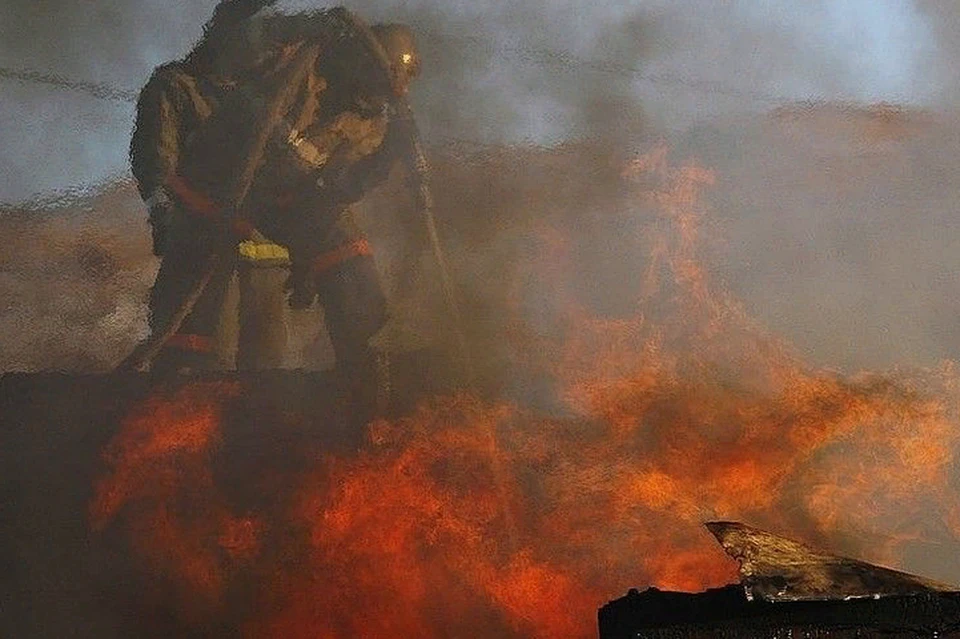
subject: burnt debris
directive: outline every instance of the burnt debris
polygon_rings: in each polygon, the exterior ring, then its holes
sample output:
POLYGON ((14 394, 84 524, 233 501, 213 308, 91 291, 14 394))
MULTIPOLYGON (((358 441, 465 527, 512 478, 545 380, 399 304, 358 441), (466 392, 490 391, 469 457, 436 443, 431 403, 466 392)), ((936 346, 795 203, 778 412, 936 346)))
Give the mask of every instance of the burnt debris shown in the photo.
POLYGON ((706 525, 728 554, 739 562, 740 583, 698 593, 666 592, 651 587, 642 593, 633 588, 624 598, 608 603, 598 611, 600 639, 692 639, 701 637, 763 639, 790 637, 840 638, 845 637, 960 637, 960 590, 952 586, 858 560, 829 554, 792 540, 736 522, 710 522, 706 525))

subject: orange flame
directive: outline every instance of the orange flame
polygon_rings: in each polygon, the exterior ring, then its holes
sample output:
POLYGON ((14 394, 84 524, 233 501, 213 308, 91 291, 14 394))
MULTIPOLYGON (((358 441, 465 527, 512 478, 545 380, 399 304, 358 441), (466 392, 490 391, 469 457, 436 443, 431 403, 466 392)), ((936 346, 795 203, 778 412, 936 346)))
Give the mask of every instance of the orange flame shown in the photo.
POLYGON ((244 606, 231 612, 247 637, 595 636, 596 607, 640 584, 693 591, 734 581, 736 570, 699 523, 711 518, 740 519, 895 565, 906 545, 927 539, 960 544, 960 513, 951 476, 958 429, 958 377, 954 369, 847 378, 806 367, 787 345, 766 333, 704 269, 701 191, 716 178, 702 167, 669 167, 665 146, 633 161, 625 175, 648 186, 637 186, 636 212, 652 245, 632 318, 596 318, 565 284, 574 231, 541 225, 530 238, 543 251, 528 252, 516 266, 520 277, 547 283, 555 315, 547 333, 522 316, 522 286, 513 287, 507 305, 518 313, 512 334, 520 375, 551 375, 559 398, 574 417, 542 417, 515 405, 484 402, 467 395, 435 399, 401 420, 371 424, 367 446, 357 456, 326 455, 306 474, 292 471, 269 512, 233 513, 209 468, 222 436, 223 407, 242 393, 236 385, 198 384, 152 397, 128 417, 106 454, 107 472, 98 485, 90 516, 96 529, 120 525, 152 569, 225 615, 224 593, 235 581, 254 584, 244 606), (851 546, 856 537, 879 542, 866 547, 851 546))

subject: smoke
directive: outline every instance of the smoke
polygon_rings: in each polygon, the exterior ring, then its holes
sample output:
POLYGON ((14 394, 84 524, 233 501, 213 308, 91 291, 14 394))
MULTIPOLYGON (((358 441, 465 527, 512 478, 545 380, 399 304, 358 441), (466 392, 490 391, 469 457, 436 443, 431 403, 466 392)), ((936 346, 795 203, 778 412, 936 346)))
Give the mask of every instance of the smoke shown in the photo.
MULTIPOLYGON (((489 403, 470 396, 434 397, 400 419, 371 422, 358 451, 335 444, 342 421, 306 411, 322 428, 295 417, 300 402, 257 398, 259 380, 197 383, 156 389, 126 414, 105 452, 89 510, 94 531, 109 533, 145 564, 141 593, 168 592, 149 583, 171 584, 176 596, 139 602, 192 626, 222 621, 240 626, 248 636, 531 636, 592 636, 596 607, 632 585, 691 590, 730 583, 735 571, 700 525, 705 519, 744 519, 839 552, 953 581, 958 536, 955 471, 958 377, 954 366, 893 376, 866 374, 848 378, 810 367, 757 325, 702 262, 710 238, 701 193, 715 181, 713 172, 694 165, 673 166, 663 145, 631 161, 624 174, 633 230, 624 245, 650 244, 636 276, 618 292, 633 288, 633 316, 597 317, 577 288, 583 248, 591 248, 584 218, 556 209, 510 228, 517 240, 503 256, 486 255, 500 298, 483 323, 503 322, 514 329, 495 334, 513 347, 513 375, 525 378, 545 377, 570 415, 549 418, 526 403, 489 403), (517 303, 538 290, 540 318, 517 303), (554 331, 543 330, 551 314, 554 331)), ((533 178, 517 196, 529 195, 546 180, 533 178)), ((310 401, 323 391, 312 385, 310 401)))
MULTIPOLYGON (((727 243, 711 264, 762 321, 797 344, 818 364, 845 368, 884 368, 901 363, 929 364, 954 355, 959 338, 951 274, 960 270, 949 218, 956 196, 949 185, 960 183, 951 167, 960 143, 951 124, 918 111, 874 117, 867 112, 809 111, 796 123, 766 116, 780 98, 897 100, 916 105, 948 105, 960 89, 950 61, 960 55, 955 35, 960 15, 952 4, 930 0, 813 2, 800 8, 789 2, 593 2, 588 5, 540 0, 519 3, 359 0, 350 5, 372 21, 401 20, 416 26, 426 62, 413 98, 428 143, 460 138, 487 143, 526 141, 545 144, 580 136, 616 150, 676 129, 686 130, 676 158, 698 157, 717 172, 717 184, 707 193, 727 243), (892 121, 892 135, 874 135, 892 121)), ((0 9, 0 63, 136 90, 156 65, 187 53, 214 8, 214 0, 182 3, 102 2, 96 9, 59 1, 43 5, 15 0, 0 9)), ((0 132, 0 202, 36 196, 49 203, 49 189, 102 183, 127 172, 126 152, 133 115, 132 105, 45 86, 3 80, 0 132)), ((565 206, 568 215, 601 218, 614 207, 604 186, 570 187, 572 174, 583 184, 597 181, 598 164, 608 161, 576 150, 548 170, 549 157, 444 157, 457 171, 438 170, 438 178, 457 185, 438 210, 448 226, 470 222, 449 219, 469 198, 471 214, 504 220, 500 235, 477 247, 453 246, 465 278, 480 291, 490 257, 510 249, 518 219, 544 218, 565 206)), ((615 307, 638 256, 621 251, 622 228, 613 222, 587 239, 577 284, 601 307, 615 307)), ((43 368, 50 359, 26 347, 7 367, 43 368)), ((127 207, 141 236, 147 232, 135 199, 127 207)), ((313 6, 302 0, 282 0, 277 9, 293 11, 313 6)))
MULTIPOLYGON (((844 97, 867 102, 882 100, 912 103, 927 102, 933 95, 929 65, 934 61, 933 24, 910 2, 846 0, 841 2, 813 2, 802 6, 788 2, 739 3, 745 15, 783 37, 787 44, 774 61, 774 68, 784 66, 787 56, 799 56, 802 61, 792 64, 792 72, 780 76, 781 91, 795 95, 822 95, 828 98, 844 97)), ((765 58, 770 51, 755 50, 765 58)), ((750 67, 761 61, 755 58, 750 67)))
MULTIPOLYGON (((0 65, 12 69, 28 69, 84 81, 109 83, 125 89, 138 89, 154 65, 183 53, 197 36, 209 10, 199 4, 130 2, 111 0, 93 5, 56 0, 42 3, 11 0, 0 9, 0 65)), ((0 201, 18 201, 75 185, 102 182, 106 177, 127 173, 126 155, 133 118, 133 104, 104 100, 61 88, 7 80, 3 81, 0 145, 4 150, 0 159, 0 201)))
POLYGON ((958 64, 960 60, 960 40, 956 36, 960 28, 960 8, 955 3, 944 0, 918 0, 919 10, 932 27, 932 37, 936 43, 938 67, 935 74, 929 79, 941 102, 956 104, 960 97, 960 76, 957 72, 958 64))
POLYGON ((851 370, 913 364, 933 365, 942 358, 956 358, 960 335, 956 321, 957 234, 951 221, 958 194, 955 161, 960 138, 956 131, 956 117, 927 110, 884 107, 862 108, 815 105, 785 110, 759 121, 735 117, 694 128, 677 151, 681 156, 693 153, 719 174, 717 185, 708 195, 727 243, 715 266, 755 313, 763 316, 767 325, 796 343, 818 364, 851 370))
MULTIPOLYGON (((824 372, 811 375, 788 359, 761 366, 772 350, 743 325, 734 307, 698 297, 707 275, 725 275, 753 313, 828 365, 907 361, 930 357, 960 338, 941 323, 957 313, 947 301, 958 254, 946 227, 954 198, 939 185, 960 182, 945 168, 960 145, 942 123, 914 136, 922 118, 810 110, 754 122, 748 114, 767 110, 778 96, 942 103, 952 91, 945 65, 950 22, 933 18, 951 9, 923 4, 814 3, 802 12, 785 4, 689 2, 500 5, 426 2, 354 4, 373 20, 402 19, 418 26, 428 64, 414 99, 425 131, 434 141, 453 136, 489 142, 551 142, 577 136, 628 144, 631 137, 712 120, 715 126, 696 129, 677 156, 701 155, 718 179, 707 195, 725 224, 730 247, 692 259, 681 250, 670 265, 688 297, 646 297, 648 313, 632 322, 615 317, 629 290, 656 278, 656 218, 598 177, 609 147, 565 148, 556 153, 449 154, 436 175, 438 211, 453 212, 462 244, 451 243, 475 324, 494 369, 523 347, 534 353, 519 367, 530 386, 512 390, 538 410, 537 384, 562 338, 579 338, 556 368, 578 374, 577 357, 610 354, 573 385, 576 399, 635 448, 598 440, 593 457, 585 458, 580 433, 574 433, 569 456, 520 458, 517 469, 555 462, 556 513, 571 512, 564 499, 583 504, 621 456, 662 448, 667 462, 638 476, 625 460, 620 494, 637 498, 610 520, 648 523, 647 510, 667 512, 665 530, 701 519, 704 485, 719 495, 711 515, 740 516, 768 508, 777 521, 809 523, 830 539, 862 532, 930 539, 929 530, 957 519, 950 500, 939 499, 952 474, 953 412, 908 413, 895 392, 837 382, 824 372), (750 456, 719 462, 714 448, 764 459, 784 431, 801 443, 795 463, 772 465, 804 490, 797 515, 791 491, 772 493, 750 456), (877 455, 848 454, 842 443, 879 437, 895 471, 879 484, 859 466, 877 455), (557 320, 568 304, 613 311, 582 324, 557 320), (836 457, 836 475, 808 469, 823 451, 836 457), (687 338, 683 369, 660 344, 687 338), (691 311, 709 311, 696 337, 670 334, 701 318, 691 311), (773 410, 757 398, 766 384, 774 385, 773 410), (501 332, 510 310, 526 321, 501 332), (732 322, 718 334, 712 313, 732 322), (896 526, 884 520, 889 511, 899 513, 896 526)), ((33 238, 18 232, 2 276, 20 289, 3 321, 16 340, 2 368, 103 369, 129 350, 143 326, 143 297, 152 273, 142 218, 136 218, 139 246, 114 273, 101 253, 105 229, 96 229, 60 263, 47 259, 74 242, 88 217, 33 238), (36 289, 52 281, 44 306, 36 304, 36 289), (83 295, 95 288, 97 308, 83 295), (94 355, 65 357, 79 348, 94 355), (20 249, 36 263, 24 266, 20 249)), ((91 12, 74 5, 47 3, 44 13, 25 4, 8 4, 16 19, 2 20, 2 63, 136 88, 154 65, 185 53, 212 9, 212 2, 179 6, 136 3, 91 12)), ((0 202, 124 171, 132 108, 44 87, 6 83, 0 134, 0 202)), ((567 528, 545 517, 529 538, 575 540, 597 520, 587 511, 567 528)), ((676 564, 650 567, 649 576, 678 568, 666 583, 683 588, 699 561, 680 557, 676 564)), ((495 575, 509 586, 543 567, 520 558, 495 575)), ((654 562, 676 557, 650 536, 634 542, 654 562)), ((107 208, 115 214, 136 206, 128 191, 107 208)), ((118 246, 135 231, 108 220, 118 246)), ((515 436, 532 437, 542 425, 530 423, 515 436)), ((476 584, 493 583, 481 563, 476 584)), ((713 240, 708 215, 699 239, 713 240)), ((245 521, 226 519, 226 528, 245 530, 245 521)), ((383 478, 383 465, 374 464, 368 477, 383 478)))
MULTIPOLYGON (((797 5, 787 1, 715 3, 699 0, 572 3, 538 0, 521 3, 359 0, 348 5, 372 20, 403 20, 417 27, 426 60, 423 80, 414 97, 427 138, 456 137, 492 142, 527 140, 544 144, 574 137, 629 139, 643 129, 682 129, 696 121, 722 114, 762 111, 778 100, 811 97, 926 102, 952 94, 951 51, 956 21, 936 19, 951 10, 945 3, 848 0, 797 5)), ((13 0, 0 9, 0 65, 56 73, 92 82, 110 82, 135 91, 155 66, 184 54, 197 38, 215 3, 211 0, 170 3, 111 0, 89 5, 58 0, 41 3, 13 0)), ((105 102, 51 87, 34 87, 4 80, 0 168, 0 201, 18 201, 37 193, 125 172, 132 106, 105 102)), ((316 6, 301 0, 285 0, 279 8, 291 11, 316 6)))
MULTIPOLYGON (((916 105, 948 105, 960 89, 950 61, 960 55, 957 10, 949 3, 931 0, 908 2, 850 0, 797 4, 784 1, 713 3, 700 0, 572 3, 537 0, 521 3, 358 0, 350 5, 372 21, 403 20, 417 27, 426 64, 413 98, 428 143, 460 138, 487 143, 516 142, 555 143, 575 136, 622 148, 666 132, 689 130, 678 158, 700 156, 720 177, 711 197, 732 243, 717 267, 763 319, 801 345, 824 365, 886 367, 901 361, 929 363, 950 354, 960 335, 952 322, 951 285, 955 251, 942 215, 956 199, 946 186, 957 182, 949 169, 955 146, 947 125, 936 125, 922 136, 895 141, 867 140, 870 118, 845 130, 843 114, 835 113, 836 128, 804 129, 796 134, 755 126, 757 114, 767 114, 782 97, 898 101, 916 105)), ((105 1, 92 8, 74 3, 13 0, 0 9, 0 64, 137 90, 155 65, 186 54, 212 12, 215 0, 168 3, 105 1)), ((132 105, 47 86, 4 80, 0 133, 0 203, 35 197, 48 202, 51 189, 103 183, 128 172, 126 155, 133 114, 132 105)), ((616 255, 605 259, 611 273, 623 273, 630 260, 616 255)), ((282 0, 277 9, 293 11, 314 6, 303 0, 282 0)), ((573 161, 569 171, 595 171, 595 167, 573 161)), ((597 237, 596 247, 609 246, 610 237, 597 237)), ((503 208, 510 193, 489 204, 503 208)), ((504 185, 508 162, 495 178, 504 185)))

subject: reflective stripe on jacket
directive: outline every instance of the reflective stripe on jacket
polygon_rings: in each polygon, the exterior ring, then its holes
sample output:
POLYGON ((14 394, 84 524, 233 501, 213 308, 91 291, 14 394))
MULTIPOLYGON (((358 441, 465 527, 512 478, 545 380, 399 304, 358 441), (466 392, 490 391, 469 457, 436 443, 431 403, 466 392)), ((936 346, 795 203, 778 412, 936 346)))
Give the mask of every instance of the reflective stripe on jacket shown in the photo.
POLYGON ((280 245, 264 240, 251 239, 240 242, 238 246, 238 256, 241 261, 254 264, 258 266, 289 266, 290 262, 290 258, 288 249, 280 245))

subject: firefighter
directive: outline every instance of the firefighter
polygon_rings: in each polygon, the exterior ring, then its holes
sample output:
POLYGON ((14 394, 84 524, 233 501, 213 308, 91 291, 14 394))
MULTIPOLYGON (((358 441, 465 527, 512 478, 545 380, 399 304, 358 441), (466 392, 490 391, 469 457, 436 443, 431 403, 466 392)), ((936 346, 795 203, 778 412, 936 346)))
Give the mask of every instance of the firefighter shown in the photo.
MULTIPOLYGON (((292 269, 290 305, 302 309, 320 301, 339 367, 351 372, 369 372, 374 360, 369 340, 386 322, 386 305, 370 246, 350 208, 372 188, 384 180, 397 159, 412 157, 412 118, 403 98, 419 70, 419 56, 409 27, 391 24, 368 27, 342 7, 319 12, 289 16, 276 15, 242 23, 234 20, 232 33, 222 39, 239 45, 223 45, 234 67, 229 79, 235 84, 186 145, 175 171, 166 179, 164 193, 172 192, 177 203, 192 214, 177 217, 189 226, 182 245, 188 258, 170 262, 178 272, 193 269, 224 240, 224 216, 230 216, 233 232, 254 227, 289 248, 292 269)), ((223 299, 218 272, 173 341, 179 347, 181 334, 205 338, 213 333, 212 315, 223 299)), ((189 294, 197 276, 174 279, 178 301, 189 294)))
MULTIPOLYGON (((256 224, 289 245, 293 262, 290 303, 295 308, 307 308, 318 299, 339 368, 365 375, 383 354, 373 353, 369 340, 385 325, 387 308, 370 243, 357 222, 353 206, 384 179, 397 161, 411 159, 410 114, 403 99, 420 70, 420 59, 412 31, 404 24, 377 24, 369 29, 385 55, 391 82, 385 83, 375 60, 356 47, 356 43, 333 48, 319 60, 313 85, 323 87, 314 115, 304 127, 287 136, 288 145, 295 149, 293 168, 279 160, 268 167, 251 194, 250 207, 267 214, 258 218, 256 224)), ((297 17, 277 18, 276 30, 284 32, 283 22, 297 17)), ((291 33, 302 33, 304 29, 291 28, 291 33)))
MULTIPOLYGON (((185 59, 158 66, 140 94, 130 150, 131 166, 139 191, 148 208, 154 252, 162 261, 149 301, 149 323, 152 332, 162 331, 191 286, 208 252, 206 224, 191 207, 179 200, 173 186, 182 151, 196 132, 237 84, 237 74, 249 63, 245 32, 250 17, 268 3, 230 0, 217 6, 213 17, 205 26, 202 40, 185 59)), ((237 258, 222 265, 177 333, 168 340, 153 364, 156 370, 207 369, 230 364, 234 339, 237 343, 236 366, 241 369, 281 367, 286 346, 285 299, 283 284, 288 277, 289 257, 287 249, 272 242, 258 232, 250 231, 238 244, 237 258), (224 305, 229 288, 239 283, 238 309, 224 305)))

